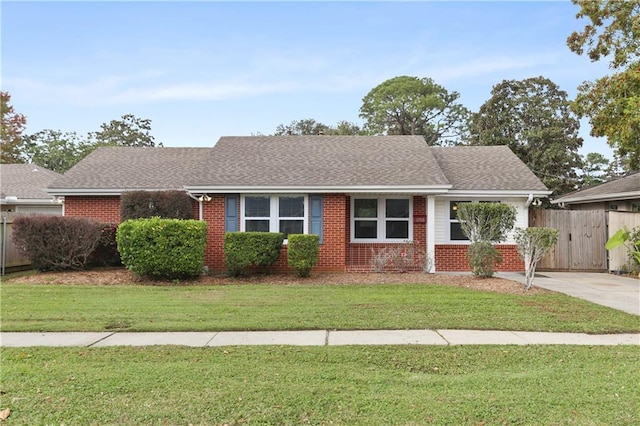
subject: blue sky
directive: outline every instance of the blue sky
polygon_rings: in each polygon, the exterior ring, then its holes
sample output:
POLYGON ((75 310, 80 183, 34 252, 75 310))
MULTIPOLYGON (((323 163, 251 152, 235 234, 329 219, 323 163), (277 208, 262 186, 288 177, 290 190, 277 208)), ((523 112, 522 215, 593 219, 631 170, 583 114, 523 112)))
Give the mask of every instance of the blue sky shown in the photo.
MULTIPOLYGON (((579 83, 600 77, 608 72, 607 63, 594 63, 567 50, 566 37, 584 24, 575 18, 578 7, 566 2, 277 2, 2 2, 2 90, 10 91, 14 108, 28 117, 27 134, 48 128, 83 133, 99 130, 100 124, 129 113, 152 120, 152 135, 166 146, 211 146, 223 135, 271 134, 278 125, 309 117, 332 126, 341 120, 363 123, 358 116, 363 97, 375 86, 392 77, 406 75, 431 78, 450 91, 459 91, 462 104, 475 111, 490 97, 491 87, 505 79, 521 79, 543 75, 556 83, 573 98, 579 83)), ((583 119, 581 133, 586 143, 581 153, 596 151, 611 157, 611 151, 604 140, 588 137, 589 125, 583 119)))

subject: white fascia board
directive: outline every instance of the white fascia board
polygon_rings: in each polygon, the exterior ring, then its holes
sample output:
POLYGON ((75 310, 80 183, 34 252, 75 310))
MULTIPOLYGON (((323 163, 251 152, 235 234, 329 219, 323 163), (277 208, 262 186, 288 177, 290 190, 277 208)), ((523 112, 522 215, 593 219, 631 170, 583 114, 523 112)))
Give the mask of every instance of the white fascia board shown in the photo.
POLYGON ((49 206, 53 204, 57 204, 55 198, 32 199, 10 198, 9 199, 5 198, 0 198, 0 204, 5 205, 38 205, 49 206))
POLYGON ((418 185, 414 186, 409 185, 405 186, 341 186, 331 187, 309 186, 299 187, 277 186, 188 186, 184 188, 191 193, 227 193, 231 194, 240 193, 322 193, 403 193, 428 194, 443 194, 447 192, 450 185, 435 186, 427 187, 418 185))
POLYGON ((622 200, 640 198, 640 191, 633 191, 631 192, 595 195, 589 196, 563 197, 551 201, 552 204, 557 204, 561 203, 568 204, 577 204, 597 202, 605 201, 622 200))
POLYGON ((507 190, 450 190, 443 196, 448 197, 485 197, 508 198, 527 198, 531 194, 537 197, 546 197, 552 193, 552 191, 547 191, 507 190))

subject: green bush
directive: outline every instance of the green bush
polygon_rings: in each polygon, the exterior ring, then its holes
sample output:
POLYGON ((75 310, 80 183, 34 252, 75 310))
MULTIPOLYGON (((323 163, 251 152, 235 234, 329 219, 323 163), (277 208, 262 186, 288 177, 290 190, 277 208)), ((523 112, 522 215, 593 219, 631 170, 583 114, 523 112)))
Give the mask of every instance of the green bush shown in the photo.
POLYGON ((172 191, 136 191, 124 192, 121 196, 121 207, 120 216, 122 221, 133 219, 158 217, 162 218, 177 219, 194 219, 192 200, 186 192, 174 190, 172 191))
POLYGON ((300 277, 308 277, 312 268, 316 266, 318 260, 319 250, 319 236, 312 234, 307 235, 299 234, 289 234, 288 236, 287 257, 288 265, 295 270, 300 277))
POLYGON ((116 236, 117 245, 123 264, 137 275, 141 277, 145 276, 155 279, 174 279, 195 277, 203 273, 206 242, 206 222, 193 220, 151 218, 143 219, 127 220, 119 225, 116 236))
POLYGON ((265 269, 275 264, 279 257, 282 244, 284 240, 284 234, 280 233, 262 232, 226 232, 224 240, 224 245, 225 261, 229 274, 233 276, 239 276, 245 273, 247 268, 252 267, 257 267, 265 269))
POLYGON ((497 248, 493 246, 493 244, 487 241, 478 241, 469 245, 467 255, 469 263, 472 269, 473 274, 479 277, 484 278, 492 277, 494 273, 494 265, 497 264, 502 263, 502 257, 497 248))
POLYGON ((85 218, 43 215, 35 216, 19 216, 14 220, 12 236, 17 248, 21 252, 31 261, 33 268, 41 271, 54 270, 78 270, 85 269, 101 237, 102 224, 97 221, 85 218))

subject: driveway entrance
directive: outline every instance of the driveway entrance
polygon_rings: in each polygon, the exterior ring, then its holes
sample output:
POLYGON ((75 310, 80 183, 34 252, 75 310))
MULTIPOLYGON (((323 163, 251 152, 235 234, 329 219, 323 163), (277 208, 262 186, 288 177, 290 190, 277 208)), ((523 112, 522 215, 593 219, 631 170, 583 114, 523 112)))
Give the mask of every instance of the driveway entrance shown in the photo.
MULTIPOLYGON (((571 272, 539 272, 534 279, 533 285, 539 287, 562 293, 633 314, 640 315, 640 279, 619 276, 605 273, 571 272)), ((516 281, 524 282, 524 274, 496 274, 516 281)))

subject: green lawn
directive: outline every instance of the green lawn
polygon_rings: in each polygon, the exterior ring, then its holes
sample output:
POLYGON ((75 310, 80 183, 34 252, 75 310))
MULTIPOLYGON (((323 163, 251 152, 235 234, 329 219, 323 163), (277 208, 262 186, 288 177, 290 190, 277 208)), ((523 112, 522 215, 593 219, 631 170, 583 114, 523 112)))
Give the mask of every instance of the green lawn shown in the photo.
POLYGON ((638 391, 640 351, 635 347, 530 346, 394 347, 273 347, 190 348, 168 347, 132 348, 3 348, 0 408, 11 408, 11 415, 6 424, 78 424, 87 425, 182 424, 323 424, 378 425, 383 424, 552 425, 636 425, 640 423, 640 395, 638 391))
POLYGON ((640 317, 625 313, 559 294, 507 295, 448 286, 412 284, 366 285, 268 285, 182 286, 146 286, 132 285, 118 286, 4 284, 0 287, 2 331, 199 331, 234 330, 367 329, 480 329, 602 333, 640 332, 640 317))

